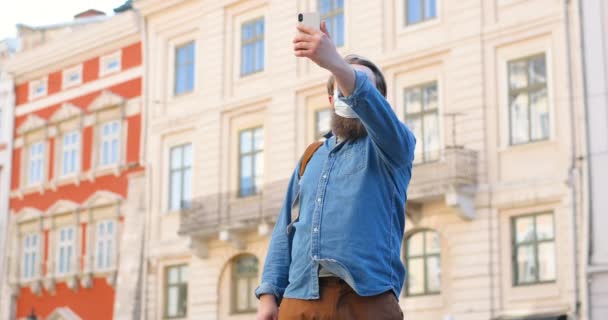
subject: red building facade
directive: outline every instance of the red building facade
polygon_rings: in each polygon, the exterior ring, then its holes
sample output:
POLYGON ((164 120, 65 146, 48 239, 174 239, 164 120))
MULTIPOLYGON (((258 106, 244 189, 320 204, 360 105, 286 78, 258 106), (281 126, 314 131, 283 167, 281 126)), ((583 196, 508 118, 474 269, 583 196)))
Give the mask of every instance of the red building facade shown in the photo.
POLYGON ((33 311, 39 317, 74 315, 82 319, 112 319, 122 250, 125 221, 130 213, 133 181, 144 175, 141 158, 142 104, 142 51, 136 15, 129 11, 71 32, 65 36, 20 54, 11 63, 16 82, 16 98, 13 161, 11 184, 9 241, 10 245, 9 281, 13 295, 13 315, 21 320, 33 311))

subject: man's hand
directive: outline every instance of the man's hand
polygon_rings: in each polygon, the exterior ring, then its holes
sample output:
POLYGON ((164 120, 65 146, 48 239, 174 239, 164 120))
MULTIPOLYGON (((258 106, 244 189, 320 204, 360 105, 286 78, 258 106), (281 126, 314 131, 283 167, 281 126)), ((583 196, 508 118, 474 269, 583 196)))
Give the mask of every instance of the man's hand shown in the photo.
POLYGON ((256 320, 278 320, 278 309, 276 301, 274 295, 269 294, 265 294, 260 297, 260 301, 257 313, 256 320))
POLYGON ((294 45, 294 53, 296 57, 305 57, 310 59, 321 67, 330 71, 335 77, 339 88, 344 96, 349 96, 354 88, 355 80, 355 76, 354 71, 350 65, 340 56, 327 30, 325 20, 321 24, 321 32, 303 25, 298 25, 297 29, 300 33, 294 37, 293 41, 294 45))

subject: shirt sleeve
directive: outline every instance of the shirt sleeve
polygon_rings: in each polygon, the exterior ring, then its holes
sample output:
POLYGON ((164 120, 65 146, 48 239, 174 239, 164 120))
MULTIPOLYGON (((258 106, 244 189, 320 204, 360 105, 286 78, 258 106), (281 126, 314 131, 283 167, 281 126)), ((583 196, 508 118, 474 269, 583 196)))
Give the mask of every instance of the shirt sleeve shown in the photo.
POLYGON ((261 284, 255 289, 255 294, 258 299, 264 294, 273 294, 277 300, 278 305, 282 299, 283 295, 288 283, 289 269, 291 262, 292 233, 288 233, 288 227, 291 223, 292 209, 292 205, 298 196, 299 188, 299 182, 298 171, 300 163, 299 162, 291 177, 283 204, 278 218, 273 230, 263 270, 261 284))
POLYGON ((388 102, 369 80, 363 72, 355 70, 355 88, 349 97, 342 98, 346 103, 350 105, 359 118, 366 129, 371 140, 385 162, 390 166, 394 168, 402 168, 410 166, 414 159, 414 150, 416 142, 416 138, 406 125, 399 120, 388 102))

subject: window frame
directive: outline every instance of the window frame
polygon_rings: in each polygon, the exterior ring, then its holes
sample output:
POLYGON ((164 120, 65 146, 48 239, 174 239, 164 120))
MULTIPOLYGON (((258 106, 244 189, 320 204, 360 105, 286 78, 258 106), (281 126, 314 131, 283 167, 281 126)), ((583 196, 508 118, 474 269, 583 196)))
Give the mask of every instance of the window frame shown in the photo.
POLYGON ((168 265, 164 267, 163 297, 163 319, 171 319, 186 318, 188 315, 188 279, 184 280, 183 277, 183 270, 186 269, 186 273, 188 273, 188 264, 182 263, 184 264, 168 265), (171 287, 178 287, 178 314, 173 316, 168 315, 169 291, 171 287), (169 284, 169 275, 170 269, 178 268, 178 275, 179 279, 177 284, 169 284), (183 299, 185 299, 185 310, 183 314, 179 314, 179 306, 180 302, 183 303, 183 299), (185 297, 181 296, 182 292, 185 292, 185 297))
MULTIPOLYGON (((186 142, 181 144, 175 145, 169 148, 168 166, 169 182, 168 186, 169 190, 168 195, 169 195, 167 207, 169 211, 177 211, 190 208, 192 203, 192 194, 190 199, 185 199, 185 195, 184 193, 186 181, 185 177, 185 172, 190 169, 191 178, 192 178, 193 166, 193 159, 194 155, 193 150, 193 146, 191 142, 186 142), (181 177, 180 194, 180 203, 178 208, 172 208, 173 192, 174 192, 172 187, 173 183, 173 172, 179 172, 181 177), (182 155, 181 157, 182 161, 179 167, 174 169, 173 167, 172 158, 173 151, 179 149, 182 155), (191 157, 189 165, 186 165, 185 158, 184 156, 186 147, 190 147, 190 153, 191 157)), ((189 181, 192 191, 192 179, 189 181)))
POLYGON ((420 145, 422 149, 420 154, 423 158, 418 161, 414 161, 413 165, 421 165, 440 161, 443 148, 443 140, 441 120, 441 109, 439 80, 431 80, 403 88, 403 110, 404 122, 407 124, 409 116, 420 120, 421 131, 422 137, 417 137, 418 141, 417 145, 420 145), (427 147, 424 141, 424 116, 435 113, 437 116, 437 121, 439 146, 437 150, 437 154, 436 158, 427 159, 427 147), (437 104, 435 108, 431 110, 426 110, 423 97, 424 89, 433 85, 436 87, 437 97, 437 104), (407 92, 410 90, 418 90, 420 93, 420 111, 411 113, 407 111, 407 92))
MULTIPOLYGON (((321 15, 321 21, 326 21, 330 19, 337 24, 337 17, 342 13, 342 34, 343 38, 342 39, 342 43, 338 43, 336 38, 336 44, 335 42, 337 48, 341 48, 345 47, 346 41, 346 14, 345 9, 346 3, 345 5, 346 0, 342 0, 342 7, 338 7, 337 0, 316 0, 318 11, 321 15), (329 1, 331 10, 325 13, 321 13, 321 7, 322 9, 321 2, 323 1, 329 1)), ((334 30, 328 30, 331 36, 335 38, 335 34, 334 30)), ((336 25, 336 30, 338 27, 336 25)))
POLYGON ((194 92, 196 84, 196 40, 190 40, 182 43, 173 47, 173 55, 174 61, 173 66, 174 68, 173 73, 173 96, 177 97, 188 94, 194 92), (181 92, 177 92, 178 76, 178 70, 180 70, 179 57, 178 51, 187 47, 192 45, 192 61, 188 61, 181 66, 191 66, 193 75, 191 87, 181 92))
POLYGON ((122 54, 121 49, 117 51, 100 57, 99 64, 99 75, 100 77, 115 73, 120 72, 122 68, 122 54), (117 59, 117 66, 113 68, 108 68, 107 65, 108 64, 107 60, 117 59))
POLYGON ((27 152, 27 182, 26 186, 35 186, 43 184, 45 180, 46 162, 46 152, 47 146, 45 141, 37 141, 28 145, 27 152), (33 161, 38 161, 40 165, 40 175, 39 180, 32 181, 32 167, 33 161), (32 148, 35 146, 41 146, 41 152, 37 153, 35 159, 32 154, 32 148))
POLYGON ((22 249, 20 263, 21 261, 20 276, 21 281, 30 281, 35 279, 38 273, 39 268, 38 267, 40 256, 40 243, 41 239, 40 234, 35 232, 23 234, 21 241, 21 247, 22 249), (32 238, 36 239, 35 244, 26 246, 26 240, 31 243, 32 238), (28 266, 26 263, 26 257, 30 256, 30 260, 31 265, 28 266), (27 272, 31 270, 31 274, 27 272))
POLYGON ((242 78, 265 71, 266 67, 266 19, 265 14, 254 18, 243 21, 240 25, 240 48, 239 46, 240 53, 239 76, 242 78), (244 70, 244 61, 246 58, 244 51, 245 46, 253 45, 255 50, 255 44, 260 41, 263 49, 262 60, 262 64, 260 69, 255 69, 255 65, 257 56, 254 49, 253 52, 252 61, 253 65, 252 70, 248 72, 244 70), (244 28, 248 25, 253 25, 254 35, 250 38, 244 40, 244 28), (262 22, 263 30, 261 34, 257 34, 257 23, 261 20, 262 22))
POLYGON ((80 172, 81 168, 81 157, 82 137, 82 133, 78 130, 72 130, 62 134, 61 139, 60 164, 59 176, 62 178, 76 175, 80 172), (75 157, 74 170, 70 172, 65 172, 66 152, 75 152, 75 157), (66 137, 73 134, 76 135, 76 141, 74 144, 70 144, 66 145, 66 137), (66 150, 66 146, 70 146, 68 150, 66 150))
POLYGON ((58 228, 55 232, 56 241, 55 256, 55 276, 59 277, 63 277, 75 273, 75 270, 72 270, 72 262, 76 257, 76 246, 75 246, 77 235, 76 236, 77 231, 75 226, 65 226, 58 228), (70 254, 68 257, 64 257, 68 261, 64 261, 66 270, 62 271, 60 268, 62 262, 60 254, 62 248, 66 249, 66 255, 69 248, 70 254), (67 238, 68 233, 70 235, 70 239, 61 240, 61 235, 65 230, 67 238))
POLYGON ((231 293, 230 297, 231 303, 231 314, 246 314, 255 313, 257 310, 256 304, 254 303, 250 305, 252 297, 248 297, 248 308, 244 310, 238 310, 237 307, 238 301, 237 303, 238 295, 237 288, 239 279, 247 279, 247 285, 248 289, 247 292, 253 293, 255 289, 255 284, 254 286, 250 286, 252 280, 257 283, 259 276, 260 262, 258 258, 254 255, 248 254, 244 254, 236 257, 231 260, 231 293), (238 274, 236 266, 238 262, 242 259, 246 259, 248 258, 255 258, 257 265, 257 271, 254 276, 253 272, 244 275, 238 274))
POLYGON ((403 22, 404 20, 403 26, 406 28, 420 25, 427 22, 433 21, 439 17, 439 2, 442 0, 402 0, 403 6, 403 22), (418 1, 421 6, 421 20, 417 22, 410 23, 408 17, 408 6, 411 1, 418 1), (431 18, 426 18, 425 15, 426 1, 435 1, 435 15, 431 18))
POLYGON ((330 131, 331 129, 331 124, 332 108, 328 106, 328 107, 319 108, 314 110, 314 124, 315 140, 321 140, 325 137, 323 136, 329 132, 325 131, 327 132, 322 132, 319 128, 318 124, 319 124, 320 117, 320 113, 325 112, 329 112, 330 122, 330 131))
POLYGON ((100 272, 108 271, 114 269, 115 265, 116 245, 118 222, 112 219, 104 219, 96 222, 95 227, 95 243, 94 270, 100 272), (106 264, 100 266, 99 256, 100 258, 100 243, 105 243, 104 249, 110 253, 106 256, 103 256, 105 254, 102 252, 102 260, 104 260, 105 258, 106 264), (107 230, 107 225, 112 225, 112 232, 110 235, 106 230, 105 235, 100 235, 100 228, 103 224, 107 230))
POLYGON ((264 159, 264 146, 262 149, 258 150, 255 149, 255 130, 262 130, 262 138, 264 139, 264 125, 259 125, 254 127, 244 128, 237 131, 237 135, 238 143, 237 141, 238 167, 238 198, 245 198, 254 196, 259 195, 262 191, 263 186, 259 186, 259 191, 255 181, 256 174, 255 163, 255 157, 258 153, 262 153, 262 159, 264 159), (243 194, 242 177, 242 159, 246 156, 251 156, 252 160, 252 192, 247 195, 243 194), (241 134, 247 131, 251 131, 252 135, 252 147, 251 151, 244 153, 241 152, 241 134))
POLYGON ((555 216, 554 212, 549 210, 514 216, 510 217, 511 239, 511 255, 512 277, 511 283, 513 287, 523 287, 544 284, 556 283, 558 277, 557 272, 558 264, 556 251, 554 251, 555 273, 554 279, 550 280, 540 280, 540 274, 538 248, 540 243, 553 243, 555 250, 557 250, 556 232, 555 225, 555 216), (517 262, 518 248, 519 246, 532 245, 534 249, 534 256, 536 269, 535 272, 535 280, 531 282, 526 282, 518 283, 519 275, 517 262), (518 219, 527 218, 531 217, 533 218, 534 234, 534 240, 522 242, 518 243, 516 225, 518 219), (552 219, 552 225, 551 225, 553 237, 550 239, 537 240, 537 216, 550 215, 552 219))
POLYGON ((104 168, 108 167, 117 166, 120 164, 122 155, 122 145, 121 147, 122 139, 122 135, 123 125, 122 121, 118 119, 106 121, 99 125, 99 138, 98 153, 98 157, 97 162, 99 167, 104 168), (114 138, 117 140, 116 147, 116 162, 103 163, 104 155, 103 148, 104 142, 108 141, 110 146, 108 150, 109 150, 110 154, 107 156, 111 156, 111 147, 111 143, 114 138), (109 133, 108 136, 104 135, 104 127, 112 125, 112 124, 116 123, 118 127, 116 132, 109 133))
POLYGON ((508 146, 518 146, 551 140, 551 112, 549 92, 549 84, 548 57, 547 52, 543 51, 542 52, 528 55, 523 57, 512 59, 506 61, 506 71, 507 77, 506 81, 507 91, 507 101, 508 133, 508 146), (549 116, 549 127, 546 137, 538 139, 532 139, 532 132, 531 109, 531 93, 536 92, 545 87, 547 102, 547 112, 549 116), (513 123, 511 105, 512 107, 513 97, 524 92, 528 98, 526 107, 528 128, 526 141, 517 143, 513 143, 513 123), (513 89, 511 87, 511 71, 510 64, 525 61, 526 65, 526 76, 527 86, 523 88, 513 89), (531 85, 529 70, 530 61, 543 56, 545 64, 545 82, 541 84, 537 84, 531 85))
POLYGON ((409 273, 406 277, 406 281, 404 286, 403 295, 408 298, 411 297, 432 296, 441 295, 441 274, 440 277, 440 289, 437 291, 430 291, 428 287, 428 282, 427 261, 429 257, 438 257, 440 264, 440 271, 441 269, 441 238, 438 232, 432 229, 421 229, 415 230, 409 233, 405 239, 404 257, 406 270, 410 271, 409 264, 410 258, 422 258, 424 275, 423 279, 424 285, 424 291, 421 293, 417 293, 413 294, 409 293, 409 273), (409 247, 408 242, 413 236, 421 234, 423 241, 423 251, 422 255, 408 256, 409 247), (426 234, 430 232, 436 234, 440 241, 439 252, 437 253, 427 253, 426 234))
POLYGON ((34 99, 43 97, 48 95, 48 77, 45 77, 35 80, 29 82, 28 87, 28 100, 32 100, 34 99), (37 86, 44 84, 44 91, 37 93, 36 90, 37 86))
POLYGON ((73 87, 83 83, 83 68, 82 64, 80 64, 73 67, 66 69, 65 68, 62 72, 62 89, 65 89, 73 87), (77 73, 79 77, 78 76, 78 80, 76 80, 70 81, 69 76, 74 73, 77 73))

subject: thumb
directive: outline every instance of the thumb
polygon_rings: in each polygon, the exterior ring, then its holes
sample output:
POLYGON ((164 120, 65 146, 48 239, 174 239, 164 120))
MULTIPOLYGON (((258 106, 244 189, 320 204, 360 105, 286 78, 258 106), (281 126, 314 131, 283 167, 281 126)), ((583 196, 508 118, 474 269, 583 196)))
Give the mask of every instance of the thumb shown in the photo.
POLYGON ((331 38, 331 37, 328 31, 326 26, 326 22, 324 21, 322 21, 320 26, 321 30, 327 37, 331 38))

